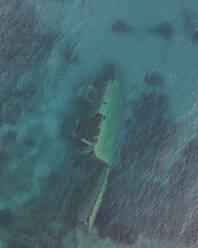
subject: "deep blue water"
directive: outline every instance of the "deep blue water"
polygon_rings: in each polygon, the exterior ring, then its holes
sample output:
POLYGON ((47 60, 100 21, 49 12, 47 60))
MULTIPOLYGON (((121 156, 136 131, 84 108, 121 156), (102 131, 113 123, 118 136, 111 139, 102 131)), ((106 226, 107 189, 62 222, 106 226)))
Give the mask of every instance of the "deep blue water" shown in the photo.
POLYGON ((47 247, 48 243, 53 247, 85 248, 92 247, 192 247, 198 244, 197 180, 198 176, 198 114, 198 2, 194 0, 124 0, 102 0, 55 0, 0 0, 0 183, 0 247, 6 248, 21 247, 47 247), (115 157, 105 193, 92 230, 87 230, 85 223, 98 190, 103 173, 103 169, 93 162, 92 166, 80 156, 77 156, 76 148, 68 138, 77 117, 87 119, 88 107, 78 108, 77 93, 80 86, 88 79, 100 80, 104 75, 103 67, 108 64, 115 65, 116 75, 122 86, 120 97, 122 104, 122 113, 118 117, 121 124, 115 157))

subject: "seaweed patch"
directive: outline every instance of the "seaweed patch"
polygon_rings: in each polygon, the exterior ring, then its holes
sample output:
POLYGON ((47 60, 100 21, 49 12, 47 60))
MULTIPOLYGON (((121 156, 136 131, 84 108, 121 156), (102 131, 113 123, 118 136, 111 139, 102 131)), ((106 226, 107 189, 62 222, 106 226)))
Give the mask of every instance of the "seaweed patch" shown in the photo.
POLYGON ((133 30, 131 26, 123 21, 124 20, 119 19, 114 23, 112 24, 111 29, 112 32, 120 34, 129 33, 133 30))
POLYGON ((155 26, 148 29, 149 33, 156 35, 162 38, 167 41, 171 39, 173 34, 173 29, 172 25, 168 22, 161 22, 161 23, 155 26))

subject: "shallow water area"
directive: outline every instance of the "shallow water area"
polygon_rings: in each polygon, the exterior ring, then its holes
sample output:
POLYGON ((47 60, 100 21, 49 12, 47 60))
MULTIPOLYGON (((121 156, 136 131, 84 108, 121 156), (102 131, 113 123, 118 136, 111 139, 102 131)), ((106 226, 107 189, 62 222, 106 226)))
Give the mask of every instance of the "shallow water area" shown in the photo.
POLYGON ((198 50, 198 5, 196 1, 174 0, 151 1, 141 0, 106 0, 102 1, 90 0, 27 0, 1 0, 0 21, 1 30, 0 67, 0 239, 0 247, 6 248, 21 247, 30 248, 59 247, 84 248, 93 247, 176 248, 195 247, 198 243, 197 202, 198 124, 197 114, 198 96, 197 56, 198 50), (109 83, 113 93, 105 97, 109 83))

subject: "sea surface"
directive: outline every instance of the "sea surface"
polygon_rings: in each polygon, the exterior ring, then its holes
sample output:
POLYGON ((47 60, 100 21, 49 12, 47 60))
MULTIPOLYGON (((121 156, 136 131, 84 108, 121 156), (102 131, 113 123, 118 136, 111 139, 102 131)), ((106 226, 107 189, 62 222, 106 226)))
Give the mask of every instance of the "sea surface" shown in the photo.
MULTIPOLYGON (((0 0, 0 248, 90 248, 124 248, 175 248, 196 247, 198 243, 198 82, 198 1, 194 0, 74 0, 0 0), (79 154, 77 145, 72 142, 72 134, 76 121, 88 119, 90 108, 78 102, 79 89, 87 82, 96 82, 102 89, 104 80, 111 80, 120 85, 119 95, 114 102, 114 111, 117 107, 117 114, 112 121, 112 129, 109 133, 115 138, 114 155, 109 171, 105 174, 106 166, 79 154), (101 199, 94 216, 94 205, 99 194, 101 199), (114 125, 118 121, 119 127, 113 136, 114 125), (91 226, 90 218, 94 219, 91 226)), ((99 103, 95 100, 92 105, 99 103)))

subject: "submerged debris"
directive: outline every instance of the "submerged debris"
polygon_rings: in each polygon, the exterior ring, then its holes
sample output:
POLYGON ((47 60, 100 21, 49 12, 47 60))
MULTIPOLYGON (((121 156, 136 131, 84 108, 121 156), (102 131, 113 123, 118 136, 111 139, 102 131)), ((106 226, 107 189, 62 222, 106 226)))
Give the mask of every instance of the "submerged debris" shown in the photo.
POLYGON ((114 80, 115 78, 115 65, 112 63, 106 63, 102 68, 102 73, 101 71, 100 78, 98 78, 102 81, 114 80))
POLYGON ((123 34, 124 33, 128 33, 132 31, 132 27, 128 24, 127 24, 123 21, 119 19, 111 26, 111 28, 112 32, 117 33, 123 34))
POLYGON ((163 22, 153 27, 148 29, 148 31, 152 34, 153 34, 157 35, 161 37, 165 40, 170 40, 172 36, 173 32, 173 29, 170 23, 168 22, 163 22))
POLYGON ((164 79, 161 74, 154 70, 145 74, 144 80, 146 83, 147 84, 150 86, 157 87, 161 87, 163 85, 164 81, 164 79))

